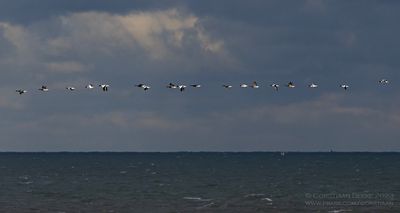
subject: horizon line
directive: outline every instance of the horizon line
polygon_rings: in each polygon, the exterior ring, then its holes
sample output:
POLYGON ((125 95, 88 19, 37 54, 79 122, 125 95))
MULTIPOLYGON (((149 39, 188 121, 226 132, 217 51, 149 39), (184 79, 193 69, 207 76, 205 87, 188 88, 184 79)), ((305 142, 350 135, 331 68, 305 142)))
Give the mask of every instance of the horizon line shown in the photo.
POLYGON ((184 153, 239 153, 284 153, 288 154, 289 153, 322 153, 400 153, 400 151, 0 151, 0 154, 14 153, 16 154, 21 153, 19 154, 24 154, 24 153, 28 154, 32 153, 32 154, 36 153, 40 154, 41 153, 45 154, 47 153, 51 154, 64 153, 68 154, 69 153, 89 153, 87 154, 94 153, 122 153, 120 154, 127 153, 138 153, 138 154, 142 153, 155 154, 184 153))

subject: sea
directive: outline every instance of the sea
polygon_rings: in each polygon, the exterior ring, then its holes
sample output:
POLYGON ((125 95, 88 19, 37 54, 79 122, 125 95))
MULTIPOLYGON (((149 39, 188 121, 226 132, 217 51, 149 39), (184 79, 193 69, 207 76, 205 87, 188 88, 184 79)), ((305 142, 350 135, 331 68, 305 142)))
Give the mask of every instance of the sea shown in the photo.
POLYGON ((0 212, 102 212, 106 213, 117 212, 167 212, 283 212, 400 212, 400 153, 349 153, 329 152, 323 153, 285 152, 250 152, 246 153, 222 152, 130 153, 7 153, 0 153, 0 212))

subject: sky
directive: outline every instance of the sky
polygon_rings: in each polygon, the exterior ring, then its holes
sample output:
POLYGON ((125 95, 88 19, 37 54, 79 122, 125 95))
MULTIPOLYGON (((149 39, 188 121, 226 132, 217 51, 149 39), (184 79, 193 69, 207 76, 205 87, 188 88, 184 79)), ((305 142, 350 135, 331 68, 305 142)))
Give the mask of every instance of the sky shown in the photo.
POLYGON ((150 151, 154 152, 177 151, 400 151, 400 113, 399 109, 400 69, 400 30, 398 26, 400 2, 393 0, 340 0, 336 1, 320 0, 251 0, 247 1, 181 0, 162 1, 144 0, 89 1, 51 0, 0 0, 0 151, 150 151), (164 87, 171 82, 182 84, 201 84, 202 88, 188 88, 184 93, 164 87), (83 89, 87 83, 99 84, 104 83, 110 84, 110 91, 102 92, 98 87, 91 91, 83 89), (240 89, 238 85, 255 81, 260 85, 260 89, 240 89), (133 85, 144 82, 152 87, 145 92, 133 85), (282 84, 279 93, 268 86, 273 83, 282 84), (49 93, 41 93, 38 89, 43 84, 50 88, 49 93), (297 87, 291 90, 283 86, 292 80, 297 87), (389 79, 390 85, 379 85, 378 81, 383 78, 389 79), (319 88, 315 90, 306 87, 313 82, 319 83, 319 88), (350 84, 348 92, 340 89, 339 84, 350 84), (15 89, 26 89, 29 93, 18 95, 15 89), (222 89, 222 83, 235 86, 230 90, 222 89), (78 89, 73 92, 66 91, 65 86, 73 86, 78 89))

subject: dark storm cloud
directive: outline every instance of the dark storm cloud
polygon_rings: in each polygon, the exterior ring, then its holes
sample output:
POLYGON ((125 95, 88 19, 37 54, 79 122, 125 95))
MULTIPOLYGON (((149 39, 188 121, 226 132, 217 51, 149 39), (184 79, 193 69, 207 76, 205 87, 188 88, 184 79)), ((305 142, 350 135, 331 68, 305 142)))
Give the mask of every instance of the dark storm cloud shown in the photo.
POLYGON ((302 75, 324 77, 352 78, 358 75, 347 75, 351 73, 366 73, 372 75, 378 73, 392 73, 399 65, 395 58, 398 53, 398 42, 399 31, 396 25, 397 15, 394 8, 399 4, 390 4, 386 2, 369 1, 369 5, 359 1, 336 2, 322 1, 297 1, 293 2, 269 1, 265 3, 243 5, 238 3, 222 6, 223 3, 214 3, 209 11, 204 9, 202 15, 216 17, 224 29, 217 32, 226 38, 227 46, 253 70, 258 73, 263 69, 267 69, 271 71, 278 71, 273 75, 286 74, 293 76, 292 72, 301 72, 302 75))
POLYGON ((1 150, 49 151, 65 150, 80 151, 97 150, 110 151, 163 151, 190 150, 223 151, 298 150, 302 151, 325 150, 400 150, 395 140, 399 136, 395 127, 399 125, 400 117, 397 107, 398 72, 399 30, 397 26, 399 3, 392 1, 307 1, 170 1, 166 2, 152 1, 92 1, 88 2, 52 1, 0 1, 0 59, 1 79, 0 110, 3 117, 0 123, 2 137, 1 150), (191 89, 183 93, 166 90, 165 85, 170 82, 201 83, 205 86, 199 90, 191 89), (229 83, 236 85, 256 80, 263 86, 258 90, 241 90, 235 87, 230 91, 223 90, 220 84, 229 83), (299 84, 295 90, 282 89, 278 94, 267 86, 275 81, 284 84, 291 80, 299 84), (88 82, 112 84, 109 92, 81 90, 88 82), (132 85, 143 82, 151 84, 152 88, 145 93, 132 85), (53 91, 41 95, 36 89, 43 84, 48 84, 53 91), (377 80, 388 77, 392 83, 389 87, 379 87, 377 80), (320 83, 319 90, 311 91, 305 86, 313 81, 320 83), (347 82, 351 85, 350 91, 344 94, 338 84, 347 82), (24 96, 14 95, 16 88, 25 88, 30 91, 24 96), (78 91, 68 93, 64 88, 70 85, 78 87, 78 91))

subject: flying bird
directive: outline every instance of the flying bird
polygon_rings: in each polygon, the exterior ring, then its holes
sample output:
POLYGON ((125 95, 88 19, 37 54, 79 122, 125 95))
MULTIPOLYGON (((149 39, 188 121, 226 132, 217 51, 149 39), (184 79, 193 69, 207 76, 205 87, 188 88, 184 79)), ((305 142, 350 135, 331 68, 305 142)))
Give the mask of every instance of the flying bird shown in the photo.
POLYGON ((93 89, 94 87, 94 85, 93 84, 89 84, 84 87, 87 89, 93 89))
POLYGON ((178 88, 178 86, 172 83, 169 83, 167 86, 167 88, 174 89, 178 88))
POLYGON ((254 89, 258 89, 260 87, 258 86, 256 81, 254 81, 250 87, 254 89))
POLYGON ((349 87, 349 85, 344 84, 343 83, 340 87, 344 89, 345 90, 347 90, 349 87))
POLYGON ((289 82, 287 85, 287 87, 291 88, 295 88, 295 84, 293 82, 289 82))
POLYGON ((19 89, 15 91, 18 93, 20 94, 18 95, 21 95, 28 92, 26 91, 28 90, 19 89))
POLYGON ((389 81, 386 79, 381 79, 379 82, 379 83, 384 84, 389 84, 389 81))
POLYGON ((134 86, 137 86, 135 87, 143 88, 144 91, 146 91, 151 88, 150 86, 143 84, 139 84, 134 86))
POLYGON ((106 91, 104 92, 108 91, 109 85, 105 84, 102 84, 98 86, 101 87, 103 91, 106 91))
POLYGON ((193 84, 189 86, 196 88, 200 88, 202 86, 199 84, 193 84))
POLYGON ((37 89, 44 92, 48 92, 50 90, 46 87, 48 86, 41 86, 41 88, 37 89))
POLYGON ((232 85, 224 85, 226 84, 222 85, 224 88, 228 89, 232 88, 232 85))
POLYGON ((278 84, 272 83, 274 84, 269 85, 277 91, 279 90, 279 84, 278 84))
POLYGON ((311 88, 318 88, 318 85, 313 83, 312 83, 308 86, 311 88))
POLYGON ((75 87, 68 86, 70 87, 66 87, 67 90, 74 91, 75 89, 75 87))
POLYGON ((187 85, 179 85, 178 87, 181 92, 183 92, 185 90, 186 86, 187 85))

